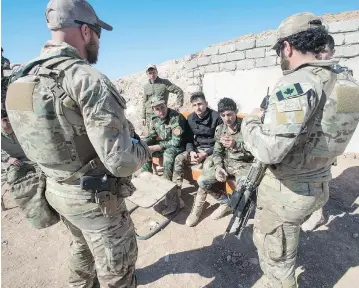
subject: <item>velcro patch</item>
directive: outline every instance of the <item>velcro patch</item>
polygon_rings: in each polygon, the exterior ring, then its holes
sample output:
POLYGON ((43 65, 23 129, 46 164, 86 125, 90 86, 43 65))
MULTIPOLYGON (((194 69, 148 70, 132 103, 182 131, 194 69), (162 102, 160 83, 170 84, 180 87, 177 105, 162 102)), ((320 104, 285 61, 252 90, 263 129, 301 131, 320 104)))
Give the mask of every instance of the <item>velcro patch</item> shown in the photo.
POLYGON ((297 98, 293 98, 291 99, 287 99, 287 100, 276 103, 278 112, 287 112, 296 111, 300 111, 302 110, 302 106, 299 99, 297 98))
POLYGON ((33 93, 35 88, 36 82, 14 82, 9 85, 7 92, 6 99, 5 97, 6 105, 7 109, 11 110, 24 111, 33 111, 33 93))
POLYGON ((295 84, 285 86, 280 89, 276 94, 278 101, 282 101, 282 100, 290 98, 303 94, 303 90, 300 84, 299 83, 295 83, 295 84))
POLYGON ((337 98, 337 112, 340 113, 355 113, 359 112, 359 87, 353 87, 342 85, 341 85, 336 88, 337 98))
POLYGON ((182 133, 182 129, 180 127, 176 127, 176 128, 172 130, 172 133, 177 136, 180 136, 182 133))

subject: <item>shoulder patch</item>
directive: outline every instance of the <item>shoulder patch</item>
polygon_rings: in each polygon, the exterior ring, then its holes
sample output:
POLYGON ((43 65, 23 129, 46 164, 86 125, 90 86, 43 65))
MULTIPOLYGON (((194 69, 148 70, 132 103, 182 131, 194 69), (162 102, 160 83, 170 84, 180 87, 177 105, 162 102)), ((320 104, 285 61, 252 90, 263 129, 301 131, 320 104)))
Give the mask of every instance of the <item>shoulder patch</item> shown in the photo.
POLYGON ((183 132, 181 127, 177 126, 179 127, 174 128, 172 131, 173 134, 177 136, 180 136, 182 133, 183 132))
POLYGON ((299 82, 294 84, 285 86, 280 89, 276 94, 278 101, 282 101, 282 100, 298 96, 299 95, 303 94, 303 90, 299 82))
POLYGON ((296 98, 291 98, 293 99, 288 99, 285 101, 281 101, 276 104, 278 112, 287 112, 296 111, 300 111, 302 110, 302 106, 300 102, 300 99, 296 98))

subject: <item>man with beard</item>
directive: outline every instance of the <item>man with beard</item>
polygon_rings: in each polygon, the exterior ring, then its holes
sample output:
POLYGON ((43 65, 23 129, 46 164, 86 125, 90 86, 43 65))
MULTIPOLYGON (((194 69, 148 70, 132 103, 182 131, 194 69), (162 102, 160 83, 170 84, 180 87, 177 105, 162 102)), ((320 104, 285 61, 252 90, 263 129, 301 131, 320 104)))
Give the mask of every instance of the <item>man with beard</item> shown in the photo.
POLYGON ((136 287, 135 266, 138 251, 134 226, 126 207, 124 198, 132 194, 133 190, 129 177, 145 163, 150 155, 148 148, 131 129, 125 115, 125 102, 109 79, 90 65, 97 62, 100 38, 102 29, 111 31, 112 27, 99 19, 91 5, 85 0, 51 0, 47 6, 45 14, 48 27, 51 31, 52 39, 46 43, 40 56, 25 64, 18 72, 8 89, 6 104, 10 121, 21 145, 29 159, 37 163, 46 176, 46 198, 49 203, 61 216, 72 237, 70 263, 70 287, 136 287))
POLYGON ((344 152, 358 124, 359 118, 359 85, 346 70, 337 69, 334 65, 336 62, 328 60, 316 60, 316 55, 324 50, 328 34, 322 23, 320 18, 311 13, 299 13, 289 17, 282 22, 277 31, 278 40, 273 48, 281 59, 281 66, 284 76, 279 80, 271 94, 263 123, 261 121, 262 111, 256 110, 242 120, 242 134, 247 147, 258 161, 270 165, 258 189, 257 206, 254 223, 253 237, 254 243, 257 248, 261 267, 264 273, 263 280, 266 286, 292 288, 297 287, 295 272, 295 264, 301 224, 315 211, 324 205, 329 197, 328 182, 331 178, 331 166, 336 157, 344 152))
MULTIPOLYGON (((218 111, 224 124, 217 126, 215 133, 215 142, 213 152, 213 164, 210 168, 204 169, 197 182, 199 186, 193 208, 185 223, 189 226, 194 226, 198 221, 202 212, 206 198, 208 193, 215 195, 212 190, 213 186, 216 182, 224 182, 230 177, 234 178, 237 184, 245 177, 252 161, 254 157, 246 149, 244 144, 240 127, 242 119, 237 117, 237 105, 231 98, 222 98, 218 104, 218 111)), ((223 196, 218 199, 220 203, 219 207, 212 213, 211 218, 217 220, 221 218, 227 213, 231 211, 228 202, 227 196, 223 196)))

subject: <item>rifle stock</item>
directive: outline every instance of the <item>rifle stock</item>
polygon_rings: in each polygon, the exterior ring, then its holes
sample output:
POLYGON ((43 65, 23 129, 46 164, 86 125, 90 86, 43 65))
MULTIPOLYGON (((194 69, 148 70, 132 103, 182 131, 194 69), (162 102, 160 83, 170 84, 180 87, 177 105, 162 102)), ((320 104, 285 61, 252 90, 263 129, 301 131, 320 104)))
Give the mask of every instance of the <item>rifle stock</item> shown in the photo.
POLYGON ((257 161, 255 161, 252 165, 249 170, 246 178, 244 182, 239 189, 233 192, 231 199, 231 206, 233 213, 233 215, 228 225, 223 238, 224 239, 228 234, 231 230, 236 218, 239 218, 239 225, 236 230, 235 235, 239 240, 241 235, 241 234, 248 220, 249 216, 251 212, 255 207, 254 201, 252 201, 256 191, 265 174, 268 165, 263 164, 257 161))

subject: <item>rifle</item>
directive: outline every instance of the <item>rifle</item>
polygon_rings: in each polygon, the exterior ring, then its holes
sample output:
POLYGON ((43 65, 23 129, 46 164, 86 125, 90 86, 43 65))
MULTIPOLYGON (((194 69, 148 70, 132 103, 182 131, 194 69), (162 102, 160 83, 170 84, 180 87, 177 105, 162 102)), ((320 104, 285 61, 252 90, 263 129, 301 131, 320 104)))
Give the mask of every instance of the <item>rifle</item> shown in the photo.
POLYGON ((263 164, 256 160, 252 165, 249 170, 246 178, 244 182, 239 189, 235 190, 232 195, 230 201, 230 205, 233 211, 233 215, 228 225, 223 238, 224 239, 228 234, 231 230, 236 218, 239 218, 239 225, 235 232, 235 236, 240 239, 243 230, 249 218, 251 212, 255 207, 254 199, 257 188, 261 182, 265 174, 268 165, 263 164))

